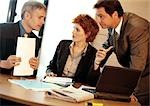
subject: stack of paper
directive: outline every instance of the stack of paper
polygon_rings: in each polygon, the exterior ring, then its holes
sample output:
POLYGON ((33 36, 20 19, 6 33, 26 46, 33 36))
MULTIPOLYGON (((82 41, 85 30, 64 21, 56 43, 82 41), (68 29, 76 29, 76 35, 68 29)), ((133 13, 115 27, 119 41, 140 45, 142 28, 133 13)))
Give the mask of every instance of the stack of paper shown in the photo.
POLYGON ((47 92, 48 97, 59 99, 72 102, 80 102, 92 99, 94 99, 94 94, 90 93, 80 89, 75 88, 71 85, 65 88, 58 89, 54 89, 51 91, 47 92))

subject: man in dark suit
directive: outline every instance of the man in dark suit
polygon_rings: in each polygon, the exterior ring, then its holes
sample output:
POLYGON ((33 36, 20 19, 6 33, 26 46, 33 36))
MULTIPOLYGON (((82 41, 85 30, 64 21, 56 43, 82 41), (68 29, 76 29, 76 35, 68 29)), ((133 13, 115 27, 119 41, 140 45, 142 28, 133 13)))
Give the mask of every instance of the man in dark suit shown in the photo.
MULTIPOLYGON (((22 60, 18 57, 16 57, 16 50, 17 38, 20 37, 24 37, 24 35, 27 35, 27 37, 34 38, 36 38, 36 47, 35 56, 37 57, 32 57, 29 61, 30 67, 34 69, 34 70, 37 70, 39 63, 38 57, 37 59, 39 49, 41 44, 41 39, 35 35, 32 31, 32 30, 36 30, 39 31, 44 23, 44 22, 46 15, 46 7, 42 3, 35 1, 28 1, 23 5, 21 15, 22 20, 21 20, 16 23, 4 23, 0 24, 0 56, 1 64, 0 71, 1 73, 10 74, 12 71, 14 66, 19 65, 18 62, 19 62, 22 60)), ((36 71, 35 72, 36 75, 36 71)))
POLYGON ((150 59, 149 46, 150 27, 150 23, 148 21, 137 15, 132 13, 124 13, 123 9, 119 1, 117 0, 100 0, 93 6, 96 10, 96 18, 97 22, 101 25, 102 28, 108 28, 109 35, 107 40, 103 45, 104 48, 101 49, 97 52, 96 59, 95 59, 100 66, 103 66, 106 61, 112 52, 114 51, 118 60, 118 61, 122 66, 131 68, 136 69, 143 72, 142 73, 142 74, 139 82, 133 94, 135 95, 135 96, 142 105, 149 105, 149 63, 150 65, 149 57, 150 59), (113 49, 112 49, 108 52, 106 48, 110 48, 108 47, 113 46, 113 49), (100 59, 105 57, 104 61, 100 61, 100 59))

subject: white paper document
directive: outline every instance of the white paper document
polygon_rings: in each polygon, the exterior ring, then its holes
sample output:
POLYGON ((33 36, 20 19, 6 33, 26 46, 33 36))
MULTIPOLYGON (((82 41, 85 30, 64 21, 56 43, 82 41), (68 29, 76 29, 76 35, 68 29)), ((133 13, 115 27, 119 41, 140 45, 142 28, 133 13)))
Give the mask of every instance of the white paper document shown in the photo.
POLYGON ((72 79, 71 78, 63 77, 53 77, 47 76, 47 77, 42 80, 42 81, 46 82, 53 83, 63 86, 68 86, 72 84, 73 84, 72 79))
POLYGON ((32 57, 35 57, 35 38, 28 38, 22 37, 18 37, 17 45, 16 54, 17 57, 21 57, 21 60, 20 65, 14 67, 13 75, 16 76, 28 76, 33 75, 33 71, 35 71, 30 67, 29 63, 29 59, 32 57))

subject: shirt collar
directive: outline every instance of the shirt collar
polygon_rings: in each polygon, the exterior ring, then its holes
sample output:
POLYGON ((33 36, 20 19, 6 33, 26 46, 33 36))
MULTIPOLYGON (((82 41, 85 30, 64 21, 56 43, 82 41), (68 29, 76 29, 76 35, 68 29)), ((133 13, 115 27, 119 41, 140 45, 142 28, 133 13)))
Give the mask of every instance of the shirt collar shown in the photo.
MULTIPOLYGON (((73 48, 73 47, 75 43, 76 42, 72 42, 69 47, 70 51, 71 53, 73 48)), ((81 55, 85 55, 87 50, 88 45, 87 45, 82 52, 81 55)))
POLYGON ((121 29, 123 18, 122 20, 122 16, 118 26, 115 28, 115 30, 118 34, 119 36, 120 34, 121 29))
POLYGON ((26 32, 22 24, 22 21, 19 21, 20 34, 22 38, 26 32))

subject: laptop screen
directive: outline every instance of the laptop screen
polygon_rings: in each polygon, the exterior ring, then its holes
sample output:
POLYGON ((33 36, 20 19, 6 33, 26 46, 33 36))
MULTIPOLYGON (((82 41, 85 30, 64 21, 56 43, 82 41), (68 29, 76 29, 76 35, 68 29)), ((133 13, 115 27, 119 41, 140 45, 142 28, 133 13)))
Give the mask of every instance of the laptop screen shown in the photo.
POLYGON ((101 76, 100 76, 96 86, 96 92, 103 92, 108 93, 128 95, 130 96, 134 90, 136 86, 140 76, 141 71, 133 70, 134 69, 125 68, 110 66, 105 66, 103 69, 101 76))

